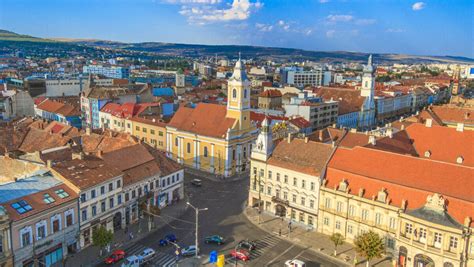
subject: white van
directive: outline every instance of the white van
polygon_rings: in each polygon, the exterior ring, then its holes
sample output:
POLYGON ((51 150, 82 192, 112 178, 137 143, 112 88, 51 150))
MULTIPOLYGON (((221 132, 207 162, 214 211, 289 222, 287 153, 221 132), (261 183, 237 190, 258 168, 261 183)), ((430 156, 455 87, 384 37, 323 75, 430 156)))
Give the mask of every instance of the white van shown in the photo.
POLYGON ((295 259, 291 260, 289 260, 285 262, 285 266, 288 267, 305 267, 305 262, 295 259))

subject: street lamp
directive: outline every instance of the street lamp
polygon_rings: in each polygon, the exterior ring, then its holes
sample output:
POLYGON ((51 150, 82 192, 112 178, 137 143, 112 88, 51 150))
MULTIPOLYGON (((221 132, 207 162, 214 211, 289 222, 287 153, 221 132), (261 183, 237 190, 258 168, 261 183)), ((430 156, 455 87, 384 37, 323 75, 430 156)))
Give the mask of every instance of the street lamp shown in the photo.
POLYGON ((195 244, 196 248, 195 257, 198 258, 199 249, 198 238, 198 226, 199 220, 198 222, 199 215, 199 211, 205 211, 209 209, 207 208, 200 209, 194 206, 188 202, 186 204, 191 207, 195 210, 196 217, 196 221, 195 238, 195 244))

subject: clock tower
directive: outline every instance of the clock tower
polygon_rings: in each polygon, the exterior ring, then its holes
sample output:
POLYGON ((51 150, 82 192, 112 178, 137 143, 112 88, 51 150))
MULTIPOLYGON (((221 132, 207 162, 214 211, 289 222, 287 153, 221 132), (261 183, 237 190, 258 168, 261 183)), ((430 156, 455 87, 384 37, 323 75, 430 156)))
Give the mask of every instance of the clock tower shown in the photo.
POLYGON ((272 131, 269 120, 266 116, 262 123, 260 132, 257 138, 256 143, 252 150, 251 158, 257 160, 263 161, 267 161, 268 159, 271 155, 273 150, 272 131))
POLYGON ((238 122, 239 130, 243 130, 251 128, 250 117, 250 82, 247 77, 245 67, 240 58, 240 53, 239 55, 239 59, 235 65, 233 73, 231 77, 228 81, 227 108, 227 117, 236 119, 238 122))

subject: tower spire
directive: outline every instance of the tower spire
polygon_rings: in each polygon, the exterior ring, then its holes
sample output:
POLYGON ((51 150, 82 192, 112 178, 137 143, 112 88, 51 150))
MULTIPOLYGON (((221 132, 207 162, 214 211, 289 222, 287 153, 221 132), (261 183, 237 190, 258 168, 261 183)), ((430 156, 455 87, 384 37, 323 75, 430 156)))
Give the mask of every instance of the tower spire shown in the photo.
POLYGON ((238 55, 239 53, 239 61, 241 61, 241 52, 239 51, 238 55))
POLYGON ((372 54, 370 54, 368 60, 368 64, 369 66, 372 65, 372 54))

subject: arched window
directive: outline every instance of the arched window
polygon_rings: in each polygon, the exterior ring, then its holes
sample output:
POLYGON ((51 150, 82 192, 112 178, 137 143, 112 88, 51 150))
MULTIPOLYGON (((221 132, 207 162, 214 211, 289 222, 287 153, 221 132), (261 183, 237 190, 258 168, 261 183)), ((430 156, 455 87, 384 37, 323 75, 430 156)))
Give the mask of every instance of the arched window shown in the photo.
POLYGON ((207 147, 204 147, 204 157, 208 157, 208 151, 207 147))
POLYGON ((233 98, 236 98, 237 97, 237 93, 236 89, 233 89, 233 98))
POLYGON ((191 151, 191 143, 187 143, 187 153, 190 153, 191 151))
POLYGON ((244 92, 244 98, 247 98, 247 89, 245 89, 244 92))

